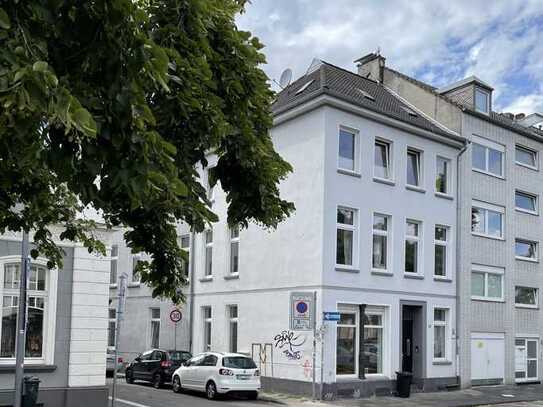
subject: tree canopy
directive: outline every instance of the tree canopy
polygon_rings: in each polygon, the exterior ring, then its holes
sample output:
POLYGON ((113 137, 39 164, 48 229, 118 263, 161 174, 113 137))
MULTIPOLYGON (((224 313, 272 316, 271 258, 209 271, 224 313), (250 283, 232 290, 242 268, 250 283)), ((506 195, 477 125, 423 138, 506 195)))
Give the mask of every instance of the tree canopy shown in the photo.
POLYGON ((109 227, 126 226, 125 240, 133 252, 147 252, 153 259, 140 265, 141 280, 153 287, 153 295, 171 298, 175 302, 185 300, 177 289, 186 283, 183 271, 184 255, 177 242, 176 223, 185 222, 199 232, 216 219, 196 168, 208 166, 206 158, 210 152, 217 154, 218 164, 209 171, 212 184, 219 181, 227 196, 229 224, 247 226, 249 221, 273 229, 294 210, 293 204, 280 198, 278 185, 292 169, 275 151, 269 133, 272 123, 270 106, 274 96, 260 67, 265 61, 258 38, 236 28, 234 17, 245 9, 245 0, 0 0, 0 231, 34 230, 34 256, 47 256, 51 268, 62 263, 62 250, 55 242, 50 225, 61 225, 60 239, 82 242, 90 251, 104 252, 104 246, 93 234, 93 223, 78 216, 87 205, 100 211, 109 227), (25 205, 22 214, 13 210, 15 204, 25 205))

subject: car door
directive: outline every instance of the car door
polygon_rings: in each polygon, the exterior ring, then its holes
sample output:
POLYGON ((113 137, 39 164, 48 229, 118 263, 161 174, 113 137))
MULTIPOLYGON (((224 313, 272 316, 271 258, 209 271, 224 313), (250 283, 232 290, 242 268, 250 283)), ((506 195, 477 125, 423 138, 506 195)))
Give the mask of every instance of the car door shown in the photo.
POLYGON ((152 379, 155 374, 155 373, 159 372, 162 355, 162 351, 154 350, 150 358, 147 362, 146 369, 146 376, 147 380, 152 380, 152 379))
POLYGON ((152 351, 148 351, 138 356, 134 362, 133 367, 133 374, 135 379, 146 379, 146 371, 145 373, 146 366, 146 362, 150 357, 152 353, 152 351))
POLYGON ((205 386, 207 381, 213 374, 218 360, 217 356, 209 354, 204 357, 201 364, 198 368, 198 372, 196 376, 197 382, 197 387, 200 389, 205 390, 205 386))
POLYGON ((187 364, 183 368, 181 374, 181 380, 183 387, 195 389, 197 386, 197 381, 196 377, 197 371, 199 364, 204 360, 204 355, 197 355, 189 360, 187 364))

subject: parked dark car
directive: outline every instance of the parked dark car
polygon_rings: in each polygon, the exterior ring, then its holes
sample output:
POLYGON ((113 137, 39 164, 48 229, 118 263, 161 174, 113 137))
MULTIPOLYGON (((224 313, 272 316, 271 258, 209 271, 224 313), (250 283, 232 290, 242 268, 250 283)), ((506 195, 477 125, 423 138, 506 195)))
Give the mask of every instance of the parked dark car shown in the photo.
POLYGON ((171 350, 169 351, 157 349, 152 349, 137 356, 134 361, 127 366, 125 375, 127 383, 132 383, 136 380, 151 382, 155 388, 159 388, 166 383, 171 383, 173 372, 185 362, 192 357, 191 353, 186 351, 177 351, 171 350))

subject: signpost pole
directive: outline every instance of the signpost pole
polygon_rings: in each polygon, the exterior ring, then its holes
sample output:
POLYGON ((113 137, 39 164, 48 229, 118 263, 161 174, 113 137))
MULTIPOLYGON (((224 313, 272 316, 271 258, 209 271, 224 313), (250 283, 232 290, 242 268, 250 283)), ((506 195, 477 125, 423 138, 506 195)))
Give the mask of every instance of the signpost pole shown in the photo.
POLYGON ((121 320, 122 322, 125 307, 126 293, 127 277, 127 273, 122 273, 119 279, 119 284, 118 301, 116 315, 115 337, 114 364, 113 378, 112 393, 111 397, 112 401, 111 406, 114 407, 116 406, 116 387, 117 377, 118 355, 118 348, 120 328, 121 320))
POLYGON ((321 325, 320 334, 321 345, 320 366, 320 398, 321 402, 323 400, 324 384, 324 340, 325 329, 324 320, 321 325))
POLYGON ((314 401, 316 398, 316 365, 315 367, 316 359, 316 310, 317 306, 316 305, 317 293, 315 290, 313 293, 313 305, 312 310, 313 316, 312 320, 313 338, 313 342, 312 365, 312 397, 314 401))

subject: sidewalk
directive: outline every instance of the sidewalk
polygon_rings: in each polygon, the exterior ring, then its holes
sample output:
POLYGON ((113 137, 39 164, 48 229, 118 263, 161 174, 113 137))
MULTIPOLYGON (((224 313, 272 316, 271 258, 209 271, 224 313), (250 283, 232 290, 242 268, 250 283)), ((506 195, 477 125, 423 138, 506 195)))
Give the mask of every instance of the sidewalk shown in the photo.
MULTIPOLYGON (((418 407, 435 406, 444 407, 477 406, 508 403, 518 403, 528 401, 534 401, 543 400, 543 385, 539 384, 532 385, 510 385, 477 387, 465 390, 460 390, 447 392, 425 393, 412 393, 410 398, 406 399, 394 397, 376 397, 368 399, 342 399, 328 402, 330 405, 348 407, 386 407, 390 406, 399 407, 418 407)), ((304 404, 308 406, 312 404, 304 404)))

